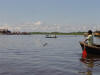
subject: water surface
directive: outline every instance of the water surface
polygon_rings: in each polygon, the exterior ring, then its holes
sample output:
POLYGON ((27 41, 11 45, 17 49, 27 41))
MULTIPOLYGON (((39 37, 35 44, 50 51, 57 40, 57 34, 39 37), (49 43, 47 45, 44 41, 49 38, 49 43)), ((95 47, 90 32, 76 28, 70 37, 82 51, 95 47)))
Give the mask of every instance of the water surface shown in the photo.
MULTIPOLYGON (((79 36, 65 35, 58 36, 58 38, 45 38, 45 36, 43 35, 0 35, 0 75, 99 75, 100 73, 100 58, 98 57, 90 56, 86 59, 88 60, 82 60, 81 56, 82 52, 81 48, 79 44, 79 41, 83 40, 84 38, 83 36, 79 36)), ((99 38, 95 38, 95 41, 99 43, 100 39, 99 38)))

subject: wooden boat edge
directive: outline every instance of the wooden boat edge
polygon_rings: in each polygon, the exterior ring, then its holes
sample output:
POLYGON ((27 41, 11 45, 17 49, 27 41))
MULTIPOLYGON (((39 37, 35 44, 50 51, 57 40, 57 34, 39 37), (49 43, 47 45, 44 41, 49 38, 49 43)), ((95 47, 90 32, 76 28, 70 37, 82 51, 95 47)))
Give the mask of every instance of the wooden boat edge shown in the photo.
POLYGON ((97 47, 95 43, 93 46, 89 46, 89 45, 81 41, 80 40, 80 45, 85 45, 86 47, 97 48, 95 49, 100 49, 100 47, 97 47))

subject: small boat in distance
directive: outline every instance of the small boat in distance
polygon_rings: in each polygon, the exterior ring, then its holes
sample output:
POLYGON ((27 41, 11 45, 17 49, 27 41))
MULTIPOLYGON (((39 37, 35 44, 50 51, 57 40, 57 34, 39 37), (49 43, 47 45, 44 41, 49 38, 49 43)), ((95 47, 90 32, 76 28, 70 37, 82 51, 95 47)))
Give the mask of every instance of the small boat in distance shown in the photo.
POLYGON ((83 42, 80 42, 81 48, 82 46, 82 52, 84 50, 84 46, 86 48, 86 52, 89 54, 100 54, 100 45, 94 44, 93 46, 89 46, 89 45, 83 42))
POLYGON ((46 38, 57 38, 57 36, 55 35, 48 34, 47 33, 46 38))

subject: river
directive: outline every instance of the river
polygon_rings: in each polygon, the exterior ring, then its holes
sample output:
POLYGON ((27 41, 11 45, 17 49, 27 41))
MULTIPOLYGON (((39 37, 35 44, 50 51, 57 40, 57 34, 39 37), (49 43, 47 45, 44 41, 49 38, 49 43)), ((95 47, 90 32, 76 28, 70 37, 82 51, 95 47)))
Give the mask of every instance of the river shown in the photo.
MULTIPOLYGON (((56 36, 59 38, 45 38, 45 35, 0 35, 0 75, 100 75, 100 58, 98 57, 94 57, 90 56, 87 60, 82 60, 82 51, 80 46, 79 41, 81 41, 85 38, 83 36, 67 35, 62 35, 56 36)), ((99 43, 100 41, 100 39, 99 38, 95 38, 95 42, 99 43)))

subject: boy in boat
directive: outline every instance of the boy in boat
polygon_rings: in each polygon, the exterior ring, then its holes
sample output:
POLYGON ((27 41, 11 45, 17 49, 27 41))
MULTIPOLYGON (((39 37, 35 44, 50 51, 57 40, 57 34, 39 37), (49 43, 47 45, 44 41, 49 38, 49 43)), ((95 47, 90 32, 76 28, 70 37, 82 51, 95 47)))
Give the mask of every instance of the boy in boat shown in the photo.
POLYGON ((86 42, 87 40, 88 45, 93 45, 93 38, 92 31, 90 29, 88 32, 88 36, 85 40, 84 42, 86 42))

